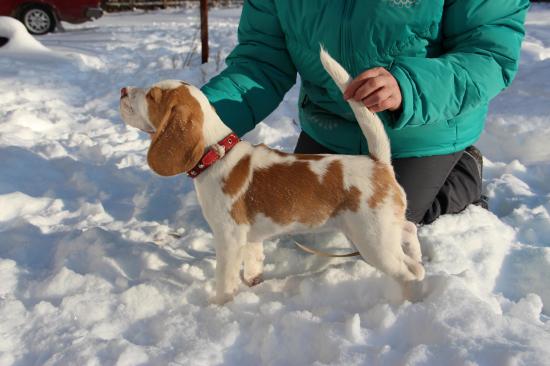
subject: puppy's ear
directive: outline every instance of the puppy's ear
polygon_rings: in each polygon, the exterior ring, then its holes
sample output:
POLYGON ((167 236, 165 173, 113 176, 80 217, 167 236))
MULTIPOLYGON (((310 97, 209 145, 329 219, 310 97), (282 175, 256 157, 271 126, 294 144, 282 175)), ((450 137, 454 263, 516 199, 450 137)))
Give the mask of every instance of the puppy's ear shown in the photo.
POLYGON ((154 87, 150 89, 149 94, 155 103, 159 103, 162 97, 162 91, 161 89, 157 87, 154 87))
POLYGON ((194 116, 189 108, 181 106, 175 106, 154 135, 148 153, 148 163, 152 170, 162 176, 171 176, 185 172, 193 168, 198 162, 202 156, 205 147, 202 135, 202 120, 198 120, 199 116, 194 116))

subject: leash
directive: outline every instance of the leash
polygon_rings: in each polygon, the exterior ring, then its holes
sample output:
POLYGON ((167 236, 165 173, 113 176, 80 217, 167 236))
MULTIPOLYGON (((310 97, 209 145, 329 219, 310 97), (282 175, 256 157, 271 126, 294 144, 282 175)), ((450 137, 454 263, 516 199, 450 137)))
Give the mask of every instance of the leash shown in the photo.
POLYGON ((334 254, 321 251, 317 250, 301 244, 294 240, 293 240, 296 246, 297 246, 302 250, 307 253, 323 257, 329 257, 342 258, 349 257, 360 256, 360 253, 358 251, 350 253, 344 254, 334 254))

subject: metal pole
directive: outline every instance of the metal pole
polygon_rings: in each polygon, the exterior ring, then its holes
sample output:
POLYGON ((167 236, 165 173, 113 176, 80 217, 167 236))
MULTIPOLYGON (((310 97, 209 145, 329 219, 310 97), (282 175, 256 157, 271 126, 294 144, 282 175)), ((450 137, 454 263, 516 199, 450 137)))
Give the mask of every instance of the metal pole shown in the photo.
POLYGON ((207 62, 209 57, 208 34, 208 0, 200 0, 200 7, 201 25, 202 59, 203 64, 207 62))

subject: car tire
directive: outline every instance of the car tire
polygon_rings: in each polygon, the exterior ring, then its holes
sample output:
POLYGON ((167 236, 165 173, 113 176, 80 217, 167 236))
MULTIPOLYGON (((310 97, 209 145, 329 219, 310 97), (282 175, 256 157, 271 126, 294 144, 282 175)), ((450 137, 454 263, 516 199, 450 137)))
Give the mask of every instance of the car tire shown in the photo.
POLYGON ((24 8, 20 13, 19 19, 20 19, 30 33, 34 35, 42 35, 55 30, 57 23, 56 16, 55 18, 54 14, 51 9, 45 6, 37 5, 31 5, 24 8))

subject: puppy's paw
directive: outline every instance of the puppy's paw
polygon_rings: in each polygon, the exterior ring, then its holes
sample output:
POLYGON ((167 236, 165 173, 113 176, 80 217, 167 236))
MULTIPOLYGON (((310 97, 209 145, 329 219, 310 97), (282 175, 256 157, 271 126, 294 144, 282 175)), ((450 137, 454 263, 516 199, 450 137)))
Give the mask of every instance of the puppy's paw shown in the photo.
POLYGON ((222 306, 228 302, 232 301, 234 296, 233 295, 233 294, 217 294, 209 300, 210 304, 222 306))
POLYGON ((426 296, 424 288, 424 282, 416 281, 409 281, 402 284, 402 294, 404 299, 413 303, 419 302, 423 300, 426 296))
POLYGON ((262 274, 260 274, 255 277, 251 279, 248 280, 243 278, 243 282, 249 287, 253 287, 263 282, 263 278, 262 274))
POLYGON ((416 281, 422 281, 425 276, 425 270, 422 264, 410 257, 406 256, 402 259, 402 264, 399 276, 399 280, 403 282, 416 281))

